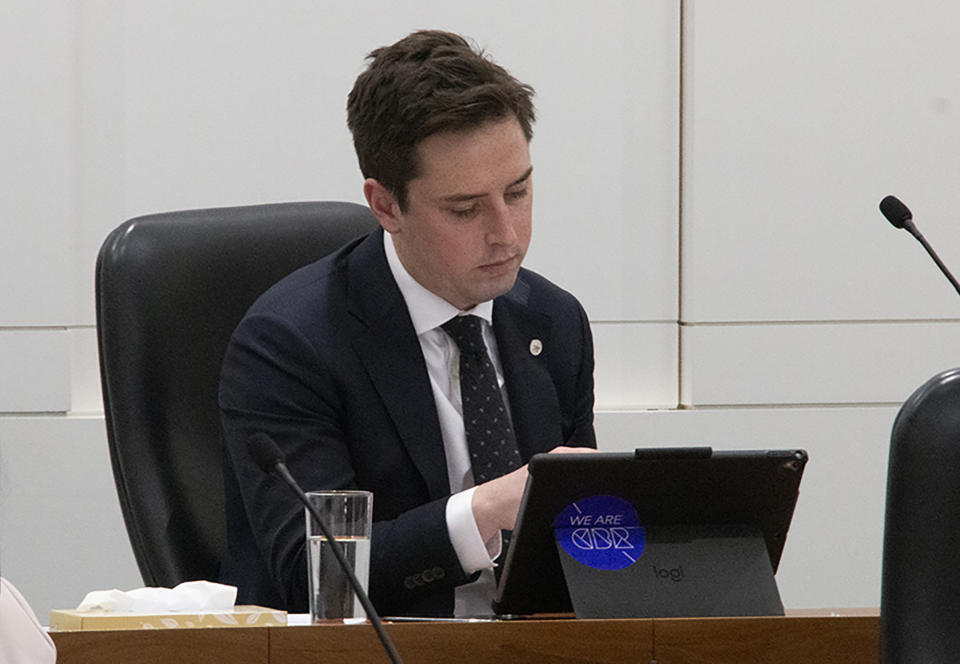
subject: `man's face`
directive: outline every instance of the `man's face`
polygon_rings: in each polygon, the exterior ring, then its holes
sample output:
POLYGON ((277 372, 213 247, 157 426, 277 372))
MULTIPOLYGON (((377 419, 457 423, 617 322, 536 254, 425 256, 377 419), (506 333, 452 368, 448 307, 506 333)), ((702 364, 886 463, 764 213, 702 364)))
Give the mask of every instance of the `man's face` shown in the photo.
POLYGON ((424 139, 418 146, 420 175, 408 183, 408 203, 406 213, 394 207, 393 239, 400 259, 407 271, 423 286, 460 309, 465 310, 507 292, 513 285, 530 241, 532 218, 532 177, 528 143, 518 122, 513 117, 463 132, 437 134, 424 139))

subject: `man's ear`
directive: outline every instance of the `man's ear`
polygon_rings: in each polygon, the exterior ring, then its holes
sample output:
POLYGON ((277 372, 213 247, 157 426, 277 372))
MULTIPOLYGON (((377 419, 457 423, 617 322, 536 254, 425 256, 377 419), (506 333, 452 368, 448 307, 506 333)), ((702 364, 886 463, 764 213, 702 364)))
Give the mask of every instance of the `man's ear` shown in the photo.
POLYGON ((363 188, 364 194, 371 210, 384 230, 390 233, 398 232, 401 226, 399 206, 393 193, 375 179, 368 178, 364 181, 363 188))

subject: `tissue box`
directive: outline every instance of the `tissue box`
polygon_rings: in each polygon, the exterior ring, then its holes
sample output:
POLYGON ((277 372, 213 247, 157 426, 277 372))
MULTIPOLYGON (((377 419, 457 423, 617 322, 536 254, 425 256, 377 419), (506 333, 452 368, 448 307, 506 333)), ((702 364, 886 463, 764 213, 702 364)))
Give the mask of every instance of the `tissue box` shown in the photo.
POLYGON ((85 611, 69 610, 52 610, 50 616, 50 631, 163 629, 283 626, 287 623, 287 612, 263 607, 249 605, 247 606, 235 606, 232 610, 203 613, 183 613, 173 612, 158 614, 127 613, 98 610, 85 611))

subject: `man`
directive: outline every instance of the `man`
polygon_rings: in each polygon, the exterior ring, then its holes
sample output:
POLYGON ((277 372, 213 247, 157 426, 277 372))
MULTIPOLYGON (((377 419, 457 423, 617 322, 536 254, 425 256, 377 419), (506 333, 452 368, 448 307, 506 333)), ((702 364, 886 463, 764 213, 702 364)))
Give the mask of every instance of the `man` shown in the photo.
POLYGON ((462 615, 489 613, 494 584, 492 570, 501 548, 500 531, 512 529, 526 477, 525 463, 534 453, 594 446, 592 340, 586 315, 574 297, 521 266, 531 236, 532 174, 528 145, 533 133, 532 91, 453 34, 424 30, 371 53, 369 67, 358 78, 348 100, 348 119, 364 178, 364 194, 382 229, 285 278, 256 302, 234 334, 223 366, 220 399, 227 463, 228 554, 221 580, 239 586, 239 601, 306 611, 307 593, 303 510, 283 485, 262 473, 248 457, 245 444, 251 435, 263 430, 278 442, 296 479, 308 490, 360 487, 375 494, 369 592, 375 606, 383 615, 462 615), (459 380, 475 388, 483 380, 496 408, 485 412, 459 380), (496 431, 493 455, 477 420, 496 431))

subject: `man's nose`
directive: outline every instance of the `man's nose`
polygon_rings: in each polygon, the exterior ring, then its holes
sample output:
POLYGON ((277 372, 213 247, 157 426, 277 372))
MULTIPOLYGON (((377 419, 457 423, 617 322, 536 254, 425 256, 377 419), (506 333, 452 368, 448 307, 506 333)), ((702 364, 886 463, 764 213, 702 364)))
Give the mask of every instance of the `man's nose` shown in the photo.
POLYGON ((510 207, 502 201, 494 205, 488 220, 486 239, 489 244, 503 244, 508 245, 516 242, 518 236, 516 232, 514 214, 510 207))

